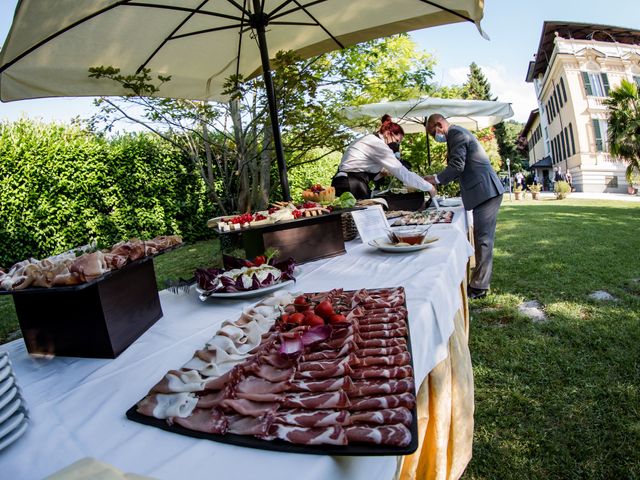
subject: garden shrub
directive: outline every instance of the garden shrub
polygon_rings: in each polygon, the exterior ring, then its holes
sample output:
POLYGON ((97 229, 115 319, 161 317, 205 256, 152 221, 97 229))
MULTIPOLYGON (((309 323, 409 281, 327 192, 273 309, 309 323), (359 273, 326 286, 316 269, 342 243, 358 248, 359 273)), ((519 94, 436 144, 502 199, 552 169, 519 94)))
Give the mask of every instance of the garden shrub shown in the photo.
POLYGON ((0 123, 0 265, 7 267, 17 261, 30 257, 42 258, 96 240, 102 247, 133 237, 148 238, 161 234, 180 234, 189 239, 202 238, 208 234, 205 224, 211 209, 206 199, 205 188, 198 174, 183 155, 150 135, 138 134, 127 135, 111 140, 95 135, 76 126, 37 123, 28 119, 10 123, 0 123))
POLYGON ((556 181, 554 184, 554 191, 557 199, 564 199, 571 192, 571 188, 568 182, 564 181, 556 181))

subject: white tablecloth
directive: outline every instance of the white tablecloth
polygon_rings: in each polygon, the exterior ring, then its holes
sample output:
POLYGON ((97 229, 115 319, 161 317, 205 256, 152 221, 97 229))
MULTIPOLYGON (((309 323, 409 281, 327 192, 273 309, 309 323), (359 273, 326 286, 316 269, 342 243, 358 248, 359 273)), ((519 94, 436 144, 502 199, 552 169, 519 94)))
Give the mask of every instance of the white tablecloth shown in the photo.
MULTIPOLYGON (((209 300, 201 303, 194 291, 187 295, 175 295, 163 290, 160 295, 164 316, 115 360, 67 358, 36 358, 28 355, 21 339, 1 346, 8 353, 31 414, 31 423, 26 435, 0 454, 0 477, 10 479, 39 479, 87 456, 106 462, 123 471, 164 479, 205 478, 280 480, 284 478, 389 480, 394 475, 397 464, 395 457, 339 457, 291 454, 250 449, 182 436, 129 421, 124 415, 167 371, 181 366, 214 334, 223 320, 238 318, 242 308, 258 301, 209 300)), ((324 291, 333 288, 352 289, 403 286, 406 291, 413 350, 416 384, 420 385, 431 369, 447 357, 447 345, 454 328, 453 318, 460 305, 459 287, 465 276, 467 261, 473 251, 466 237, 466 214, 460 207, 452 225, 435 225, 429 233, 440 238, 430 248, 417 252, 398 254, 383 253, 357 241, 347 244, 348 254, 300 266, 293 290, 304 292, 324 291)))

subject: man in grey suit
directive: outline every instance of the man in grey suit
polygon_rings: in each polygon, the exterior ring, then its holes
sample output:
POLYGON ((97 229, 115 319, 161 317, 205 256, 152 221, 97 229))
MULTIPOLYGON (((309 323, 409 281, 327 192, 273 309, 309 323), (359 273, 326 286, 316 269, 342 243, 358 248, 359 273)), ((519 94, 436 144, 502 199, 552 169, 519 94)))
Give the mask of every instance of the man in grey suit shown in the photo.
POLYGON ((450 124, 441 114, 433 114, 427 120, 427 132, 434 137, 437 142, 447 142, 447 167, 437 174, 425 177, 425 179, 435 185, 448 183, 459 178, 462 199, 465 209, 473 211, 475 252, 476 265, 468 289, 468 298, 483 298, 489 290, 492 273, 493 253, 497 216, 502 200, 504 189, 500 180, 490 163, 488 156, 479 142, 469 131, 462 127, 450 124))

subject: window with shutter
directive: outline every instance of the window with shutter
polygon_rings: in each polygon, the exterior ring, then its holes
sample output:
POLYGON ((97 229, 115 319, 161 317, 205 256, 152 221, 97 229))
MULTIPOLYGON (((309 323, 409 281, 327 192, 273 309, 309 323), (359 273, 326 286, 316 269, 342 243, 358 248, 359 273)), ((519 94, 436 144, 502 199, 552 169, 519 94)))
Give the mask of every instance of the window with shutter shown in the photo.
POLYGON ((604 144, 602 134, 600 127, 600 121, 596 119, 592 119, 592 127, 593 125, 595 143, 596 147, 596 151, 604 151, 604 144))
POLYGON ((604 95, 602 96, 608 96, 610 88, 609 85, 608 77, 606 73, 601 73, 600 75, 604 89, 604 95))
POLYGON ((557 84, 555 88, 558 100, 559 105, 561 108, 564 104, 560 90, 559 84, 558 86, 557 84))
POLYGON ((567 96, 565 87, 563 77, 560 78, 560 83, 563 95, 564 101, 566 104, 567 100, 567 96))
POLYGON ((575 154, 576 152, 574 137, 572 125, 570 122, 569 126, 569 130, 571 141, 572 150, 572 154, 575 154))
POLYGON ((563 160, 567 158, 567 154, 566 150, 565 139, 562 130, 561 130, 559 136, 560 134, 560 138, 562 159, 563 160))
POLYGON ((582 72, 582 76, 585 89, 585 92, 587 96, 592 96, 593 92, 590 79, 588 72, 582 72))
POLYGON ((568 127, 565 127, 564 130, 564 134, 566 145, 567 153, 567 157, 569 157, 573 155, 570 148, 569 137, 568 127))

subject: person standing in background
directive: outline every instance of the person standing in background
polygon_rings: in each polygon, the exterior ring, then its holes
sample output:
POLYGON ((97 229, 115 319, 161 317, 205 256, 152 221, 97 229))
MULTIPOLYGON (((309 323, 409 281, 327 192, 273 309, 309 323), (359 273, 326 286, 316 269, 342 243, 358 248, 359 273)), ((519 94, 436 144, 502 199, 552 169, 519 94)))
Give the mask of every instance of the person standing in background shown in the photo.
POLYGON ((450 124, 440 113, 429 116, 427 123, 427 132, 438 142, 447 142, 447 168, 435 175, 429 175, 424 178, 435 185, 448 183, 459 178, 464 209, 473 211, 475 252, 476 265, 472 275, 468 289, 468 296, 473 299, 485 297, 489 289, 492 275, 493 249, 498 212, 503 198, 504 189, 496 173, 490 163, 488 156, 475 136, 465 128, 450 124))
POLYGON ((404 131, 401 126, 394 122, 389 115, 383 115, 380 129, 375 133, 369 134, 357 139, 348 146, 342 158, 332 182, 338 196, 345 192, 350 191, 358 200, 371 198, 369 183, 380 174, 390 174, 401 180, 404 184, 419 190, 427 192, 434 198, 436 190, 431 184, 415 173, 408 170, 395 155, 400 149, 400 144, 404 137, 404 131))

